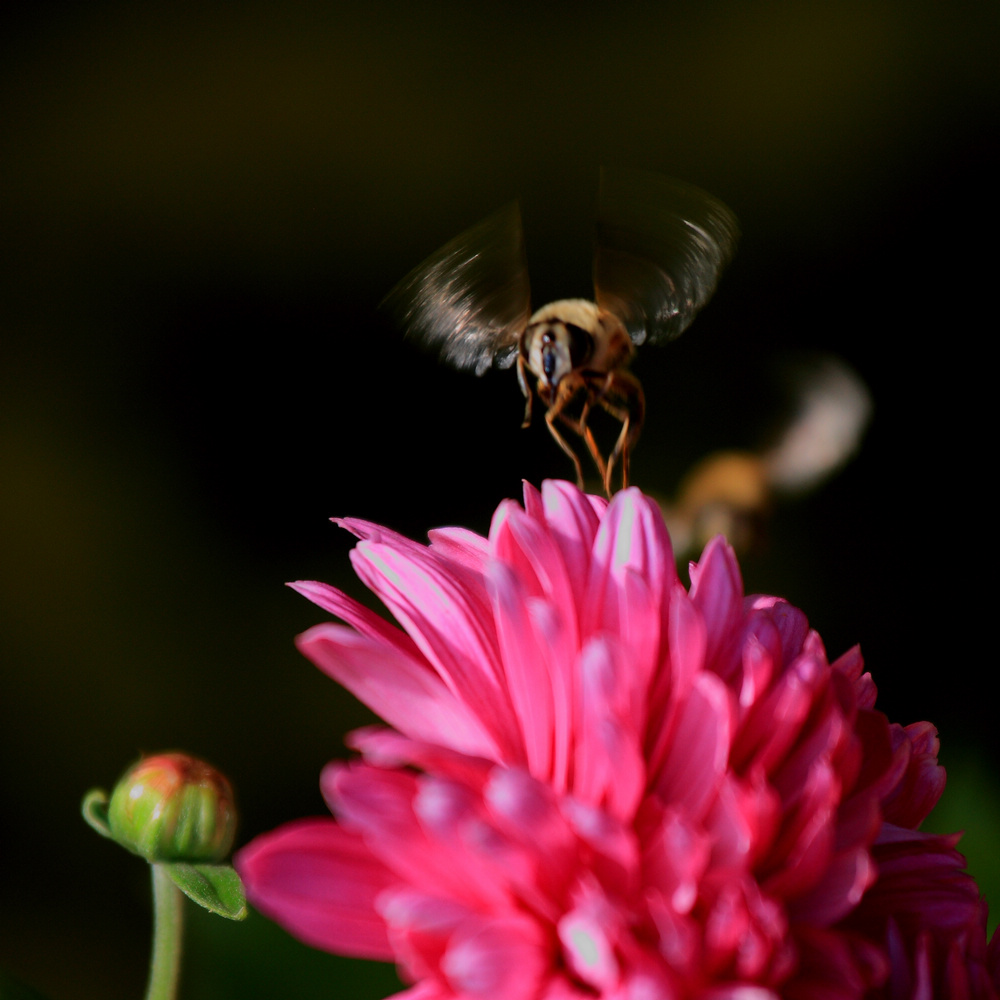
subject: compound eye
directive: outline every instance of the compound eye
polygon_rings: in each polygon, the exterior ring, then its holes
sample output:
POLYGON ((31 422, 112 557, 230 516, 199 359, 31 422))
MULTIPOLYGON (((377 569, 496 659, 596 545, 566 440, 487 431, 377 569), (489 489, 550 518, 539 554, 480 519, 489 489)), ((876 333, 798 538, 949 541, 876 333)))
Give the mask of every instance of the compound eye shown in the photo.
POLYGON ((589 331, 575 324, 567 323, 565 328, 570 364, 573 369, 583 368, 594 354, 595 338, 589 331))

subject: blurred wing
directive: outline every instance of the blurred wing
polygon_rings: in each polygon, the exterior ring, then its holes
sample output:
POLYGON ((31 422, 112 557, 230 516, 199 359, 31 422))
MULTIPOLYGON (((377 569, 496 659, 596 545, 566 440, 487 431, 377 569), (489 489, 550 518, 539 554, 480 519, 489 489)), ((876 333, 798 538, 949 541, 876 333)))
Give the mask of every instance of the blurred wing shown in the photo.
POLYGON ((696 187, 659 175, 636 171, 604 171, 601 176, 594 269, 594 280, 597 303, 623 320, 634 343, 664 342, 679 336, 711 297, 721 272, 734 253, 739 231, 735 216, 723 203, 696 187))
POLYGON ((494 363, 505 368, 513 362, 520 336, 530 316, 530 291, 519 206, 515 201, 449 242, 411 272, 389 294, 381 305, 403 326, 407 334, 454 367, 482 374, 494 363))

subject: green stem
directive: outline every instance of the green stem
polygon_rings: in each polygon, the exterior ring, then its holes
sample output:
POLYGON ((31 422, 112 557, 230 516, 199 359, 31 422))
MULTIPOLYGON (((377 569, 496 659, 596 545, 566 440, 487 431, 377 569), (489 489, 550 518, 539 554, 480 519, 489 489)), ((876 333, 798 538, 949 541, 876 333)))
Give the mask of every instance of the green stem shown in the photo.
POLYGON ((154 931, 149 983, 145 1000, 175 1000, 179 976, 183 926, 183 895, 171 879, 162 865, 153 863, 151 867, 152 871, 154 903, 154 931))

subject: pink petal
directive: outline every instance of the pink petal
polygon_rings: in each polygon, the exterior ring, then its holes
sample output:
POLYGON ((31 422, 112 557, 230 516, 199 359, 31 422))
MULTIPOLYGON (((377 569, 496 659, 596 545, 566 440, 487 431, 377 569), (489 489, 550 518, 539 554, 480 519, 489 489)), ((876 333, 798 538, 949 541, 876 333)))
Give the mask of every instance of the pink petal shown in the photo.
POLYGON ((733 746, 732 763, 737 770, 743 770, 751 762, 768 772, 775 770, 782 762, 795 744, 808 717, 818 690, 825 689, 828 672, 823 664, 810 657, 801 657, 777 679, 763 698, 759 699, 743 720, 733 746))
POLYGON ((412 656, 419 655, 416 646, 406 634, 337 588, 314 581, 297 581, 287 585, 311 601, 347 623, 363 635, 383 642, 412 656))
POLYGON ((575 643, 579 634, 573 585, 557 544, 546 524, 531 518, 512 503, 505 508, 505 516, 495 519, 490 538, 490 543, 495 560, 502 562, 517 580, 522 600, 543 596, 562 612, 568 633, 575 643))
POLYGON ((478 921, 468 920, 457 929, 442 962, 442 969, 459 997, 479 997, 489 1000, 502 997, 506 1000, 532 1000, 538 996, 540 987, 551 965, 547 942, 537 923, 526 916, 511 915, 478 921))
POLYGON ((452 935, 466 920, 475 917, 475 912, 456 900, 408 888, 402 888, 383 893, 378 902, 379 911, 386 923, 389 937, 398 960, 408 978, 441 981, 440 964, 452 935))
POLYGON ((627 597, 621 586, 622 581, 630 572, 642 579, 648 588, 649 600, 643 611, 659 626, 665 611, 665 604, 676 580, 676 570, 668 536, 659 507, 634 488, 616 493, 603 518, 593 546, 593 557, 584 605, 583 626, 585 632, 601 629, 616 631, 622 621, 639 612, 629 608, 627 597))
POLYGON ((430 556, 425 549, 404 552, 375 542, 361 542, 350 554, 359 576, 386 604, 454 694, 468 705, 497 743, 503 758, 515 763, 523 763, 523 750, 509 697, 503 683, 503 669, 485 586, 461 584, 455 573, 430 556))
POLYGON ((716 795, 727 766, 731 736, 729 695, 723 684, 710 673, 702 673, 697 677, 689 696, 681 707, 671 734, 666 757, 657 777, 656 790, 661 799, 684 811, 692 820, 700 821, 716 795))
POLYGON ((945 770, 937 762, 938 742, 936 728, 928 723, 918 723, 907 727, 891 726, 890 730, 896 752, 903 755, 906 765, 894 786, 882 800, 886 820, 897 825, 911 827, 919 826, 935 806, 944 790, 946 778, 945 770))
POLYGON ((777 627, 782 643, 782 658, 786 663, 807 650, 807 645, 811 642, 815 644, 813 654, 825 660, 825 654, 817 634, 809 629, 807 617, 799 609, 778 597, 756 595, 747 599, 746 603, 750 618, 755 619, 762 615, 767 617, 777 627))
POLYGON ((363 519, 362 518, 331 518, 332 522, 343 528, 362 540, 370 540, 378 542, 384 542, 404 551, 414 551, 422 549, 422 545, 391 529, 363 519))
POLYGON ((345 687, 387 722, 415 739, 433 740, 463 752, 495 758, 499 755, 498 748, 475 715, 426 664, 392 646, 337 625, 323 624, 314 627, 296 639, 299 650, 322 670, 345 687))
POLYGON ((791 902, 789 906, 790 915, 818 926, 830 926, 856 908, 864 893, 875 880, 877 873, 876 868, 867 850, 859 849, 837 855, 824 871, 822 881, 807 893, 791 902))
POLYGON ((506 908, 510 897, 510 886, 500 877, 489 859, 504 847, 503 841, 490 830, 477 797, 466 794, 453 783, 397 771, 387 771, 360 764, 349 766, 330 764, 321 774, 321 789, 328 803, 343 823, 361 831, 372 851, 406 882, 423 892, 448 896, 473 906, 506 908), (440 819, 444 802, 450 804, 446 822, 440 819))
POLYGON ((480 789, 485 785, 493 766, 492 759, 462 753, 436 743, 412 739, 394 730, 379 726, 369 726, 350 732, 344 741, 348 746, 360 752, 368 762, 382 768, 402 768, 411 767, 460 781, 468 787, 480 789))
POLYGON ((704 656, 707 642, 703 620, 682 586, 678 583, 671 598, 669 621, 670 640, 666 662, 659 667, 658 674, 653 679, 649 697, 647 733, 646 738, 649 780, 653 788, 658 784, 664 761, 672 746, 677 716, 687 701, 694 679, 704 667, 704 656))
POLYGON ((454 994, 447 986, 434 979, 426 979, 411 988, 395 994, 385 1000, 454 1000, 454 994))
POLYGON ((796 896, 812 888, 822 879, 834 856, 835 829, 831 821, 835 814, 840 790, 836 773, 827 761, 819 760, 814 765, 807 780, 794 799, 784 803, 785 813, 781 828, 769 854, 768 863, 762 865, 761 880, 766 890, 774 896, 796 896))
POLYGON ((494 830, 509 845, 499 858, 501 864, 507 866, 507 874, 516 897, 526 907, 552 921, 558 919, 567 886, 575 876, 578 859, 578 841, 570 824, 559 808, 548 786, 517 769, 495 768, 490 781, 484 790, 484 798, 494 830))
POLYGON ((758 865, 767 855, 782 817, 782 802, 758 769, 748 779, 742 780, 730 774, 719 784, 717 794, 705 822, 706 834, 711 840, 713 869, 718 873, 728 871, 740 873, 758 865))
POLYGON ((563 813, 571 823, 574 831, 581 840, 597 853, 593 861, 593 872, 602 884, 612 886, 619 892, 627 892, 634 884, 638 874, 639 852, 634 831, 630 824, 618 821, 605 810, 568 798, 563 805, 563 813))
POLYGON ((327 951, 386 961, 394 957, 382 918, 375 911, 375 901, 379 894, 396 881, 396 877, 369 851, 359 836, 343 829, 329 818, 297 821, 259 837, 235 855, 234 862, 246 888, 248 898, 255 907, 308 944, 327 951))
POLYGON ((428 534, 432 552, 456 565, 470 570, 477 574, 482 573, 489 556, 489 548, 485 538, 469 530, 456 527, 432 529, 428 534))
POLYGON ((840 656, 831 666, 833 670, 842 673, 850 679, 854 687, 857 700, 860 707, 869 709, 873 707, 876 700, 877 692, 870 673, 864 673, 864 663, 859 646, 856 645, 840 656))
MULTIPOLYGON (((523 506, 526 513, 531 517, 538 519, 543 519, 544 515, 542 503, 542 495, 535 487, 525 479, 522 484, 522 488, 523 506)), ((543 490, 547 484, 547 482, 543 484, 543 490)))
POLYGON ((630 665, 621 647, 608 636, 598 635, 589 641, 579 655, 577 670, 580 680, 581 708, 576 747, 574 794, 585 804, 602 804, 612 816, 620 819, 631 818, 646 786, 647 775, 637 726, 640 721, 632 711, 633 704, 630 665))
POLYGON ((776 674, 783 663, 780 635, 772 621, 762 616, 755 616, 746 629, 743 641, 741 661, 742 675, 738 691, 741 715, 745 715, 760 698, 764 697, 776 674))
POLYGON ((536 633, 533 621, 512 570, 502 563, 496 563, 491 568, 489 576, 494 603, 494 616, 507 685, 519 728, 528 770, 537 777, 548 778, 552 772, 554 712, 551 663, 547 647, 536 633))
POLYGON ((545 481, 542 490, 542 503, 550 534, 561 552, 561 560, 567 571, 567 577, 573 589, 573 604, 575 608, 582 608, 590 569, 590 555, 594 539, 600 524, 600 515, 590 499, 570 484, 560 481, 545 481))
POLYGON ((673 913, 678 915, 690 913, 697 900, 700 881, 708 865, 712 847, 709 837, 701 829, 690 823, 680 810, 656 808, 658 815, 649 832, 644 837, 643 873, 648 885, 656 888, 673 913))
POLYGON ((559 807, 559 802, 547 784, 518 769, 495 767, 483 791, 484 800, 499 831, 504 836, 519 843, 536 845, 544 856, 554 862, 575 848, 571 831, 559 807))
POLYGON ((721 535, 711 540, 704 551, 700 562, 690 566, 691 585, 690 598, 700 612, 705 623, 708 642, 706 661, 711 667, 726 676, 729 664, 719 660, 723 653, 729 653, 743 618, 743 586, 734 552, 721 535))

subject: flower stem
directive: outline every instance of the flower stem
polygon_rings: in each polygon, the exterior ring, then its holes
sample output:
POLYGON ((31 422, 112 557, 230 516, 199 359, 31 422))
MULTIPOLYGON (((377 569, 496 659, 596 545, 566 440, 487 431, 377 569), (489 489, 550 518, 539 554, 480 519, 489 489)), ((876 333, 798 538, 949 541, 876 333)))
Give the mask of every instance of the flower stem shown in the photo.
POLYGON ((179 976, 183 926, 183 896, 162 865, 154 863, 150 866, 152 870, 154 905, 154 923, 153 946, 149 981, 145 1000, 175 1000, 179 976))

